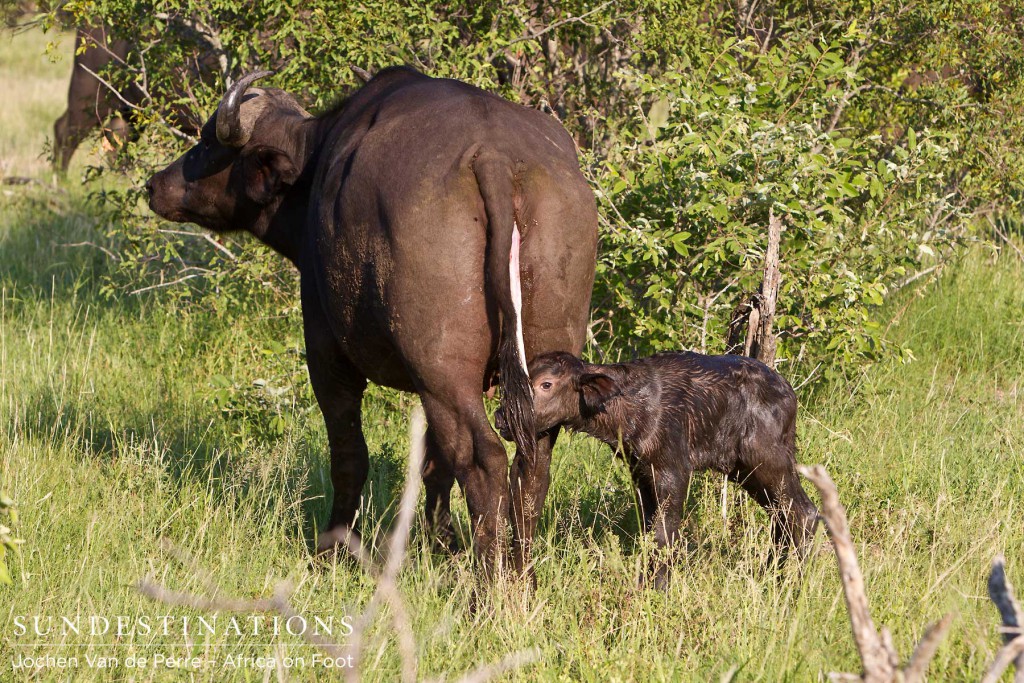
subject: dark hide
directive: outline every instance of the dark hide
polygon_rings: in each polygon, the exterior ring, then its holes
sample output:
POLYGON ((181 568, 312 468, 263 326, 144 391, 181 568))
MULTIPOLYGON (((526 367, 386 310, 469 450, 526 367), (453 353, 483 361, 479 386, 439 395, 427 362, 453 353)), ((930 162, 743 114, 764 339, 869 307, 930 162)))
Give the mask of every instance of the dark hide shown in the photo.
POLYGON ((407 67, 385 69, 336 109, 318 117, 308 116, 289 94, 274 89, 229 92, 202 132, 202 142, 148 182, 151 209, 172 220, 194 222, 216 231, 247 230, 294 262, 301 274, 301 294, 310 378, 328 428, 334 498, 328 538, 335 540, 353 524, 369 465, 360 423, 360 403, 367 381, 419 393, 429 423, 424 471, 428 517, 441 543, 452 541, 448 499, 453 480, 463 487, 474 528, 475 552, 488 563, 501 555, 511 499, 517 564, 523 569, 547 488, 551 449, 558 430, 546 431, 535 443, 528 381, 517 351, 510 265, 514 225, 521 234, 522 327, 526 359, 554 350, 580 351, 584 342, 596 258, 597 220, 594 196, 579 170, 573 141, 555 119, 454 80, 431 79, 407 67), (481 393, 493 385, 499 366, 503 405, 518 421, 510 491, 507 454, 486 416, 481 393), (218 130, 246 132, 242 147, 218 141, 218 130), (234 117, 218 128, 218 117, 234 117))
MULTIPOLYGON (((693 471, 716 470, 738 483, 771 515, 775 547, 783 553, 789 544, 802 548, 812 536, 817 511, 803 490, 796 471, 795 449, 796 395, 784 378, 757 360, 739 356, 709 356, 693 353, 664 353, 625 364, 605 365, 586 364, 568 353, 552 353, 536 357, 529 367, 533 385, 536 427, 541 431, 560 425, 592 435, 620 452, 629 464, 645 528, 661 546, 671 546, 678 537, 683 507, 693 471)), ((662 586, 667 578, 667 566, 660 566, 655 579, 662 586)), ((504 432, 504 415, 499 412, 497 424, 504 432)))

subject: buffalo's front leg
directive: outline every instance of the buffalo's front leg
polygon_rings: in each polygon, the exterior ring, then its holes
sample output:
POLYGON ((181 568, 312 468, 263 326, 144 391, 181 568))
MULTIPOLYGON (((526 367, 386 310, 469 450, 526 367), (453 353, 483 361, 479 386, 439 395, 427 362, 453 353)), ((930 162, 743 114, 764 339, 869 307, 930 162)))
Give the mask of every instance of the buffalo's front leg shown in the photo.
POLYGON ((536 580, 531 562, 532 546, 544 503, 549 489, 551 454, 560 429, 556 427, 537 439, 536 456, 531 464, 518 450, 512 465, 510 479, 513 543, 513 561, 517 572, 528 575, 535 584, 536 580))
POLYGON ((421 396, 431 435, 439 457, 447 462, 464 492, 472 523, 475 553, 487 575, 493 575, 501 566, 504 554, 505 535, 508 524, 508 462, 506 452, 488 420, 479 392, 474 385, 470 390, 457 394, 454 387, 436 391, 424 390, 421 396))

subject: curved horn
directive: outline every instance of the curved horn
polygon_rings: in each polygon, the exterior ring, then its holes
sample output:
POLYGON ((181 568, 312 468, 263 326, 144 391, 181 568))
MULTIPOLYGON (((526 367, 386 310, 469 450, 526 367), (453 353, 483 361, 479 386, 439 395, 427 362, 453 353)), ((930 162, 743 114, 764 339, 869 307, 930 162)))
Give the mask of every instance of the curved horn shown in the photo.
POLYGON ((243 76, 228 89, 217 109, 216 135, 219 142, 227 147, 240 147, 245 145, 251 133, 249 130, 244 130, 240 120, 239 112, 241 103, 247 89, 256 80, 274 73, 271 71, 258 71, 243 76))
POLYGON ((350 67, 353 72, 363 83, 367 83, 371 80, 373 76, 367 71, 355 65, 353 65, 350 67))

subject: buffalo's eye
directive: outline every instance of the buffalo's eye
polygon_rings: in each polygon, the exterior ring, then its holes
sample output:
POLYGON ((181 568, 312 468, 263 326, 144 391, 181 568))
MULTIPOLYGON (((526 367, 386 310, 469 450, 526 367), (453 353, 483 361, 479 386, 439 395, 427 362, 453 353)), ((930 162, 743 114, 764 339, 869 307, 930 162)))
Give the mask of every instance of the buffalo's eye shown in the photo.
POLYGON ((548 381, 546 381, 541 383, 541 388, 546 391, 550 390, 552 386, 552 382, 548 381))

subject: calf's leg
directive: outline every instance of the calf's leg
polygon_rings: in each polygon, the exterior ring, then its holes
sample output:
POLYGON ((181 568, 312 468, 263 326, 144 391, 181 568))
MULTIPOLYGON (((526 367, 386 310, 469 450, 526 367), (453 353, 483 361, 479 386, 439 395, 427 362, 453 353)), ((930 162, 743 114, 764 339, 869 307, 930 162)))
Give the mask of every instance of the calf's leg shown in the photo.
POLYGON ((661 590, 667 589, 669 581, 672 551, 678 540, 683 510, 691 476, 690 471, 656 467, 631 458, 630 468, 640 510, 643 520, 645 533, 652 533, 662 555, 651 562, 655 588, 661 590))
POLYGON ((653 470, 649 464, 644 464, 634 457, 629 457, 629 464, 630 472, 633 485, 633 491, 641 524, 642 533, 647 533, 652 527, 657 508, 656 495, 653 488, 653 470))
POLYGON ((741 485, 768 513, 772 521, 772 535, 775 554, 772 559, 781 562, 785 560, 790 546, 802 551, 812 538, 817 516, 816 509, 801 486, 792 456, 788 456, 783 461, 768 459, 752 470, 741 466, 732 472, 730 477, 741 485))

